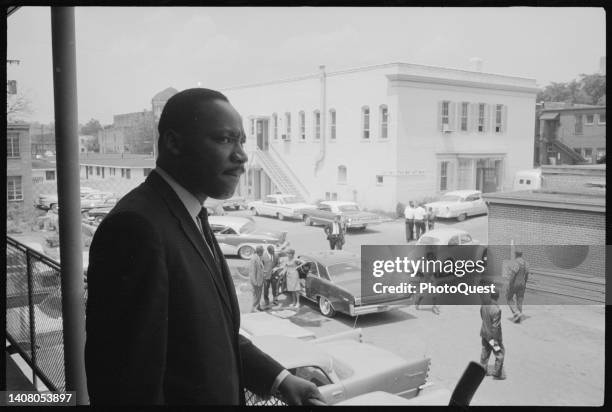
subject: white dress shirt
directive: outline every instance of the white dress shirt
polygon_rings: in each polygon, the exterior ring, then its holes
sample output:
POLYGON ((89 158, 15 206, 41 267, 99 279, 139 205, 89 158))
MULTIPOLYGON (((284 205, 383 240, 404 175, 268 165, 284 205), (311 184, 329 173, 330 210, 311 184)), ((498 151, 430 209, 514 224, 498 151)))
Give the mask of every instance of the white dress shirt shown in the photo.
MULTIPOLYGON (((167 182, 177 195, 198 228, 203 229, 200 227, 198 215, 202 209, 203 205, 195 196, 182 186, 164 170, 157 166, 154 170, 167 182)), ((289 376, 289 372, 284 368, 277 376, 271 388, 270 394, 275 394, 278 388, 284 379, 289 376)))
POLYGON ((414 219, 414 217, 415 209, 409 205, 409 206, 406 207, 404 211, 405 219, 409 219, 407 220, 414 219))

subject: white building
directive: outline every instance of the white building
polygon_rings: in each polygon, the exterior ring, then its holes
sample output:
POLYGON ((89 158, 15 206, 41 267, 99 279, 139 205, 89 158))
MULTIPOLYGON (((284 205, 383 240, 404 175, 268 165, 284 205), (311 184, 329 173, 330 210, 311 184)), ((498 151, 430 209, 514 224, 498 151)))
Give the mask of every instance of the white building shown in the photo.
POLYGON ((249 171, 243 182, 243 194, 257 199, 273 191, 292 192, 309 201, 324 199, 354 200, 366 208, 394 211, 397 203, 423 199, 453 189, 477 189, 489 192, 511 188, 514 171, 532 168, 536 86, 535 80, 516 77, 402 63, 391 63, 381 65, 330 72, 321 66, 319 73, 296 78, 228 88, 222 91, 244 117, 249 157, 249 171))

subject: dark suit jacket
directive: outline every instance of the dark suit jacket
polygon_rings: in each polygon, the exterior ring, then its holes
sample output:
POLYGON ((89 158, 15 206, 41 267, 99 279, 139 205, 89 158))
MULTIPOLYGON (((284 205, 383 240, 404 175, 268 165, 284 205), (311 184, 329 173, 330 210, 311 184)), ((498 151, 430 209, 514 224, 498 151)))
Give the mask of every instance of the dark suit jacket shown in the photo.
POLYGON ((501 317, 501 310, 497 304, 492 304, 488 305, 481 305, 480 311, 482 322, 480 336, 487 341, 493 339, 500 343, 502 342, 501 317))
MULTIPOLYGON (((218 266, 211 256, 197 227, 177 195, 158 173, 152 171, 145 182, 122 198, 100 225, 92 241, 89 260, 85 360, 88 387, 91 403, 206 404, 244 404, 244 387, 260 394, 267 394, 282 366, 254 346, 250 341, 239 334, 240 313, 234 286, 225 260, 218 266)), ((215 241, 217 256, 224 256, 215 241)))
MULTIPOLYGON (((341 240, 342 243, 344 243, 344 238, 346 230, 346 225, 344 222, 340 222, 342 223, 339 223, 339 235, 338 235, 341 240)), ((327 235, 327 239, 329 240, 331 235, 333 231, 333 222, 330 223, 329 223, 324 227, 324 231, 327 235)))

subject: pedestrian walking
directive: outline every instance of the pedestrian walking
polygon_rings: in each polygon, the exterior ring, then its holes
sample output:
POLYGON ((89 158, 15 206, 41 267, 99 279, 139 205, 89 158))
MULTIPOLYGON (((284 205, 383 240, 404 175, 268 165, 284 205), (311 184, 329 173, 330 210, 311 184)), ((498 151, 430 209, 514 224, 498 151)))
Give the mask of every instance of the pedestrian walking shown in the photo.
POLYGON ((414 238, 414 204, 411 200, 408 205, 404 211, 405 222, 406 236, 406 242, 411 242, 414 238))
MULTIPOLYGON (((500 294, 495 290, 488 294, 481 294, 481 298, 482 304, 480 308, 480 312, 482 323, 480 334, 482 347, 481 352, 480 364, 488 371, 488 362, 492 351, 495 357, 495 364, 492 373, 493 379, 502 380, 506 378, 503 370, 503 366, 505 355, 505 350, 502 339, 501 318, 501 310, 497 302, 500 294)), ((481 280, 479 285, 486 286, 491 286, 488 282, 481 280)))
POLYGON ((430 207, 428 208, 427 219, 427 230, 433 230, 434 228, 436 218, 436 214, 432 207, 430 207))
POLYGON ((345 224, 341 221, 341 216, 336 216, 333 222, 325 226, 324 230, 327 236, 327 240, 329 241, 331 251, 332 249, 341 250, 345 242, 345 236, 346 228, 345 224))
POLYGON ((269 295, 271 290, 273 304, 278 304, 277 297, 278 293, 277 276, 273 276, 273 271, 278 265, 278 258, 273 245, 268 245, 262 257, 264 285, 263 294, 264 302, 266 307, 269 306, 269 295))
POLYGON ((264 251, 262 246, 257 246, 250 260, 249 269, 249 276, 252 288, 253 300, 251 312, 260 311, 262 310, 261 305, 260 306, 264 280, 262 256, 264 251))
POLYGON ((414 210, 414 223, 416 234, 416 240, 418 240, 425 231, 425 220, 427 213, 422 204, 419 204, 414 210))
POLYGON ((522 312, 522 307, 528 276, 530 272, 526 261, 523 259, 521 251, 515 251, 515 259, 510 263, 509 268, 510 275, 507 290, 507 302, 513 314, 513 321, 520 324, 523 313, 522 312), (516 296, 516 305, 514 301, 514 296, 516 296))
MULTIPOLYGON (((426 267, 423 271, 418 273, 417 276, 421 278, 421 282, 423 283, 435 285, 436 281, 437 273, 433 270, 429 270, 428 271, 426 267)), ((440 313, 440 309, 437 305, 437 295, 435 292, 431 294, 432 296, 432 312, 437 315, 441 314, 440 313)), ((420 305, 424 298, 426 294, 420 292, 416 294, 415 303, 415 309, 420 311, 420 305)), ((433 252, 428 252, 426 257, 426 261, 435 259, 433 252)))

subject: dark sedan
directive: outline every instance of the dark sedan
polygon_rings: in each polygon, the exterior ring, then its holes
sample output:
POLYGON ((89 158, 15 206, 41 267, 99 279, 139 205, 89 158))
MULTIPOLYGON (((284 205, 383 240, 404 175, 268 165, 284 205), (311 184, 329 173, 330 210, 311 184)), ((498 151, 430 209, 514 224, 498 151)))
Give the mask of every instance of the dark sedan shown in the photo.
POLYGON ((361 277, 361 259, 359 255, 345 251, 323 251, 299 255, 298 259, 304 263, 300 269, 306 275, 305 290, 300 293, 310 300, 317 303, 320 311, 324 316, 331 317, 340 312, 353 316, 370 313, 382 312, 407 305, 411 294, 390 294, 382 293, 375 296, 368 296, 368 304, 362 304, 361 277))

